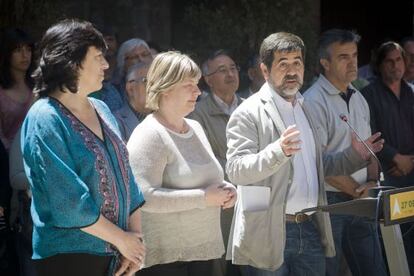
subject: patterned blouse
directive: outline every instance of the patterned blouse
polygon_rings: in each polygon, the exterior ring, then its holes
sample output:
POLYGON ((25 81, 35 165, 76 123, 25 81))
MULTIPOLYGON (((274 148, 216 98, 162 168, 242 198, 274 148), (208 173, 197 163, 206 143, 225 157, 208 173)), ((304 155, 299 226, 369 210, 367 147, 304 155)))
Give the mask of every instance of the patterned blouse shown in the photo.
POLYGON ((125 230, 127 229, 129 216, 138 208, 144 204, 144 199, 140 189, 136 183, 130 169, 127 149, 120 136, 116 121, 105 104, 97 99, 90 99, 97 113, 104 136, 103 140, 97 136, 58 101, 52 98, 41 98, 30 109, 22 127, 21 143, 26 172, 32 189, 33 197, 31 211, 34 225, 33 236, 33 259, 40 259, 60 253, 86 253, 100 255, 113 255, 117 252, 110 244, 96 237, 81 231, 80 228, 86 227, 95 223, 101 214, 113 223, 125 230))

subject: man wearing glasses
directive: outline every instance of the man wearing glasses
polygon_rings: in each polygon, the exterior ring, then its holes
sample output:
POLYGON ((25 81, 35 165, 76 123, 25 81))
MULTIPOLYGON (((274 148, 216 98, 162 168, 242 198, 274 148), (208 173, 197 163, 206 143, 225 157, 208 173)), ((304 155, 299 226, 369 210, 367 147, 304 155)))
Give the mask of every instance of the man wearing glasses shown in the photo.
POLYGON ((223 50, 218 50, 211 54, 202 66, 202 71, 204 79, 210 90, 210 94, 198 102, 194 111, 190 116, 199 122, 203 127, 216 157, 220 162, 224 169, 226 160, 226 153, 227 149, 225 132, 228 120, 231 114, 237 107, 241 103, 241 99, 235 94, 239 86, 239 68, 227 52, 223 50))
POLYGON ((122 107, 114 113, 123 137, 125 141, 127 141, 135 128, 145 117, 149 112, 151 110, 145 109, 146 97, 146 78, 149 67, 149 64, 141 62, 131 66, 127 72, 125 82, 125 92, 127 101, 125 101, 122 107))
MULTIPOLYGON (((211 54, 202 66, 202 71, 204 79, 210 90, 209 94, 198 102, 193 113, 189 115, 193 119, 197 120, 203 127, 213 151, 225 171, 227 146, 226 135, 226 128, 229 118, 232 113, 239 105, 243 100, 235 94, 239 86, 239 67, 225 50, 217 50, 211 54)), ((222 211, 221 222, 224 244, 227 245, 233 214, 233 207, 222 211)), ((226 270, 224 259, 221 265, 223 276, 226 270)), ((221 275, 219 271, 214 275, 221 275)), ((228 268, 232 270, 236 268, 232 267, 228 268)))

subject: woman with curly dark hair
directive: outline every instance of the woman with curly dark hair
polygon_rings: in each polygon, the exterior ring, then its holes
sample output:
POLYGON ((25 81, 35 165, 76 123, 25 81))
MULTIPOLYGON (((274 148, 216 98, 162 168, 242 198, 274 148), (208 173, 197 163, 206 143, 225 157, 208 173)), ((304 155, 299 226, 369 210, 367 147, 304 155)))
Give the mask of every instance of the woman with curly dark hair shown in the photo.
POLYGON ((144 257, 145 251, 141 236, 140 208, 144 203, 144 198, 134 179, 129 164, 128 153, 114 118, 106 105, 100 100, 88 98, 88 94, 101 88, 108 64, 103 55, 106 45, 102 36, 89 22, 74 20, 64 20, 49 28, 46 32, 39 46, 40 54, 39 65, 34 74, 35 90, 41 96, 30 109, 23 124, 21 134, 22 147, 25 169, 32 191, 33 243, 33 256, 38 275, 105 275, 114 273, 116 260, 121 260, 117 275, 133 275, 140 267, 144 257))

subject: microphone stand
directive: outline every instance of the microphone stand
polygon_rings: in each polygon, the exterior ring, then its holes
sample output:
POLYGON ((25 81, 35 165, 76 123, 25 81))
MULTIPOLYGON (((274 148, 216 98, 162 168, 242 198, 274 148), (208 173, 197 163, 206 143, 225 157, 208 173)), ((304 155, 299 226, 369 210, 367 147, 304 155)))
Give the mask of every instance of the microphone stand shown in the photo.
POLYGON ((362 143, 366 149, 367 149, 370 154, 376 161, 378 165, 379 171, 380 169, 379 176, 379 180, 377 180, 377 186, 369 189, 369 196, 373 197, 377 197, 380 192, 384 190, 388 190, 396 187, 388 186, 384 186, 383 184, 385 179, 384 178, 383 169, 381 164, 377 156, 361 137, 359 135, 353 127, 349 124, 347 116, 344 114, 340 114, 339 116, 341 120, 345 122, 352 131, 362 143))

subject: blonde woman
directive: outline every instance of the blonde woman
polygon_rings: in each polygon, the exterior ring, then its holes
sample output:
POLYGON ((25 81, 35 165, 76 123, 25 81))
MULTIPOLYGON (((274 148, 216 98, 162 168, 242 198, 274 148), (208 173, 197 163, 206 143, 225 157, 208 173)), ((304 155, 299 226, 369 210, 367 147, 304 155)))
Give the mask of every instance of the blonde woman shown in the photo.
POLYGON ((176 52, 166 52, 157 56, 150 67, 147 78, 147 107, 154 111, 134 130, 128 144, 131 165, 135 178, 142 186, 146 201, 142 214, 143 235, 147 250, 144 268, 138 275, 213 275, 212 271, 213 263, 224 254, 224 248, 220 226, 220 208, 231 208, 236 202, 236 191, 234 186, 224 181, 223 170, 214 155, 201 126, 196 121, 184 118, 193 111, 200 92, 197 86, 201 73, 197 65, 186 55, 176 52))

